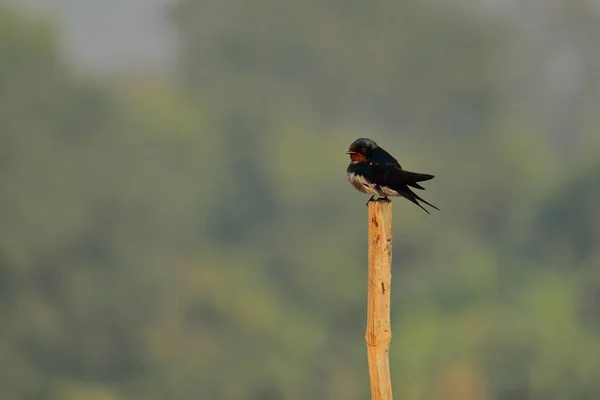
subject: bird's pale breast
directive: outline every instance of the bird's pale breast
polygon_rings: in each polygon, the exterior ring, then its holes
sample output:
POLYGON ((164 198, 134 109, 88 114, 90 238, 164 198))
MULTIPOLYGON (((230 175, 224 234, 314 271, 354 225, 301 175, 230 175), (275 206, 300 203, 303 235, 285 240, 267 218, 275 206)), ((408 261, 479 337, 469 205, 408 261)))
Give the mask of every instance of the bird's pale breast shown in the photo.
POLYGON ((374 184, 368 182, 365 177, 354 172, 347 172, 347 177, 350 183, 359 191, 368 194, 382 196, 397 196, 400 194, 398 192, 387 187, 374 184))

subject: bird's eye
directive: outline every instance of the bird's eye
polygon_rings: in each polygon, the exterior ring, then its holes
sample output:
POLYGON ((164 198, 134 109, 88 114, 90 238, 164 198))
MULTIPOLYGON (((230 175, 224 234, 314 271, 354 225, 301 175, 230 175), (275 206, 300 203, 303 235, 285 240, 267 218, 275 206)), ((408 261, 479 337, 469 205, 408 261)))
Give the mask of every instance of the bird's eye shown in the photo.
POLYGON ((361 153, 365 154, 367 151, 367 149, 365 148, 361 148, 360 151, 361 153))

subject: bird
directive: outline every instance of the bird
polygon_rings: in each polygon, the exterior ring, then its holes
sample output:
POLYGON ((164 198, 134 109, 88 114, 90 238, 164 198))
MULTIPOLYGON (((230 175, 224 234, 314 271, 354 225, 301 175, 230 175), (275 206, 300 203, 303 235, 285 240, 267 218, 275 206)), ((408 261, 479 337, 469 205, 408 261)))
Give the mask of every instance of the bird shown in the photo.
POLYGON ((416 189, 425 190, 418 182, 426 181, 432 179, 434 175, 412 172, 404 170, 393 156, 369 138, 359 138, 351 144, 346 154, 350 155, 351 162, 348 167, 346 172, 348 180, 358 191, 372 195, 366 204, 373 200, 376 195, 385 199, 389 196, 400 196, 407 199, 429 214, 431 213, 418 202, 422 202, 439 211, 437 207, 423 199, 411 190, 411 187, 416 189))

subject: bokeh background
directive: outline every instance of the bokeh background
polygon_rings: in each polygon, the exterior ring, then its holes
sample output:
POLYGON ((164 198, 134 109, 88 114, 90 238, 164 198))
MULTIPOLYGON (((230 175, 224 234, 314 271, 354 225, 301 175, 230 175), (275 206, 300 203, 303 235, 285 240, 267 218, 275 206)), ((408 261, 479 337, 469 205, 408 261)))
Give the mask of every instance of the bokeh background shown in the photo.
POLYGON ((394 393, 398 399, 491 400, 580 400, 600 398, 600 2, 596 0, 457 0, 453 1, 261 0, 12 0, 0 4, 0 398, 34 400, 240 399, 244 400, 367 399, 369 395, 365 344, 366 280, 366 196, 358 193, 346 182, 347 146, 358 137, 371 137, 397 157, 406 169, 437 175, 422 196, 442 209, 429 216, 405 200, 394 200, 393 337, 390 352, 394 393))

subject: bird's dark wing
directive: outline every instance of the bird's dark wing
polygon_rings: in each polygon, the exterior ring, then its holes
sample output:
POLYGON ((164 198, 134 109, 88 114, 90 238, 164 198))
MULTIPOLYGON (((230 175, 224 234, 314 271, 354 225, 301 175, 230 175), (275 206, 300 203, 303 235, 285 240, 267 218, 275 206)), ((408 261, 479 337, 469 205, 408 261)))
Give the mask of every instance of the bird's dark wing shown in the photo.
POLYGON ((386 162, 372 163, 372 172, 371 181, 376 184, 389 186, 392 185, 409 185, 421 189, 423 187, 415 183, 432 179, 434 175, 410 172, 402 169, 392 163, 386 162))
POLYGON ((408 183, 407 185, 412 187, 415 188, 422 190, 424 190, 426 189, 417 183, 415 182, 411 182, 413 183, 408 183))
POLYGON ((378 163, 391 164, 396 166, 401 169, 402 168, 396 159, 389 153, 382 148, 379 147, 374 150, 373 151, 371 155, 371 159, 373 163, 378 163))

